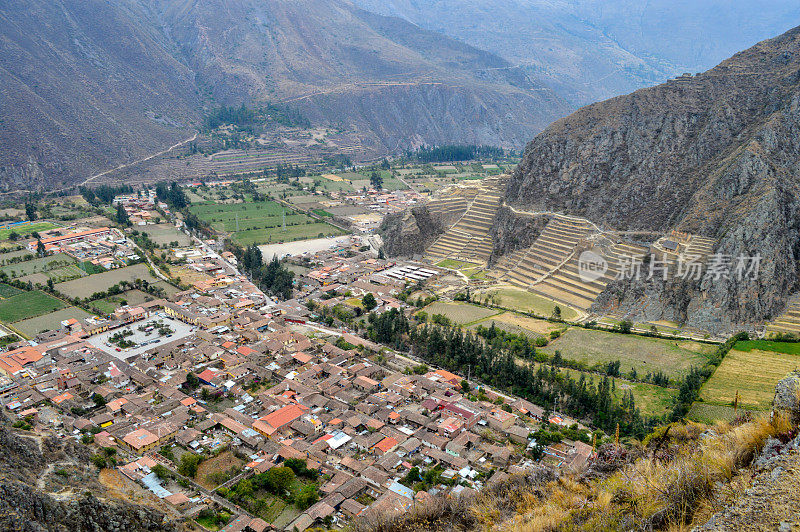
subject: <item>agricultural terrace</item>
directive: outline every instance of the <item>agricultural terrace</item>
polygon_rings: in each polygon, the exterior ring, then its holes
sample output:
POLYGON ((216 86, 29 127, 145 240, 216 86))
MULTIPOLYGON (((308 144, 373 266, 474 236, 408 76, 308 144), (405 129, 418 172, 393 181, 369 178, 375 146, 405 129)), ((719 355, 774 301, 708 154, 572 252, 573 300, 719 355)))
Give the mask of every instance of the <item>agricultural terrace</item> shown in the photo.
POLYGON ((563 304, 558 304, 550 300, 536 294, 517 288, 508 287, 506 288, 494 288, 477 292, 474 296, 482 302, 495 305, 500 306, 522 312, 529 312, 541 316, 550 317, 556 305, 561 309, 561 315, 563 319, 569 321, 577 319, 580 314, 575 309, 563 304))
POLYGON ((61 326, 61 321, 72 318, 81 319, 91 315, 80 308, 74 307, 68 307, 46 314, 14 323, 14 327, 19 331, 28 337, 31 338, 42 332, 59 329, 61 326))
POLYGON ((704 365, 708 356, 715 351, 716 346, 697 342, 660 339, 573 327, 568 330, 541 350, 552 356, 558 349, 563 358, 580 362, 589 367, 619 360, 621 364, 620 370, 623 374, 630 372, 633 367, 641 378, 649 373, 661 372, 673 379, 678 379, 687 374, 692 366, 699 367, 704 365))
POLYGON ((773 399, 776 385, 788 373, 800 368, 800 344, 758 340, 738 342, 725 357, 720 365, 701 390, 700 398, 705 404, 721 406, 732 406, 737 390, 739 393, 739 405, 744 408, 759 410, 769 410, 773 399))
POLYGON ((145 280, 152 284, 159 280, 152 276, 146 264, 136 264, 128 267, 111 270, 86 277, 69 281, 55 285, 56 290, 71 297, 82 298, 90 298, 96 293, 105 291, 110 287, 123 281, 132 282, 137 279, 145 280))
POLYGON ((436 301, 423 309, 428 315, 429 319, 435 315, 442 315, 449 319, 453 324, 460 325, 469 325, 487 318, 494 315, 498 314, 498 311, 481 307, 466 303, 446 302, 436 301))
POLYGON ((62 308, 66 306, 64 302, 41 291, 37 290, 29 292, 23 292, 9 297, 5 299, 0 300, 0 321, 8 323, 14 323, 29 318, 49 313, 62 308))
POLYGON ((25 223, 0 228, 0 240, 7 240, 13 232, 20 236, 27 236, 34 232, 40 232, 59 227, 51 222, 40 221, 39 222, 25 223))

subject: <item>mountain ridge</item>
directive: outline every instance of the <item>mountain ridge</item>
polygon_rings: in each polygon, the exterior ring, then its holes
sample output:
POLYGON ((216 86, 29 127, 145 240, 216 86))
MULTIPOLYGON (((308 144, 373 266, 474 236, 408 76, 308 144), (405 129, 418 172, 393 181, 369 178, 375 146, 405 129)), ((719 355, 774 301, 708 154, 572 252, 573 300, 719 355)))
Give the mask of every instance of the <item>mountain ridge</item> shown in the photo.
MULTIPOLYGON (((742 284, 734 279, 708 280, 684 287, 692 294, 675 313, 662 304, 650 309, 649 319, 674 319, 698 323, 712 330, 770 319, 784 308, 788 297, 798 286, 800 207, 796 199, 800 189, 797 178, 800 144, 793 133, 800 124, 796 110, 800 102, 800 27, 739 53, 709 71, 591 105, 555 122, 528 144, 521 163, 512 176, 505 194, 508 204, 527 210, 546 209, 582 216, 617 230, 680 230, 711 237, 718 241, 714 252, 731 256, 761 256, 761 275, 754 283, 742 284)), ((605 302, 631 308, 644 291, 657 300, 676 287, 650 286, 612 286, 605 302)))

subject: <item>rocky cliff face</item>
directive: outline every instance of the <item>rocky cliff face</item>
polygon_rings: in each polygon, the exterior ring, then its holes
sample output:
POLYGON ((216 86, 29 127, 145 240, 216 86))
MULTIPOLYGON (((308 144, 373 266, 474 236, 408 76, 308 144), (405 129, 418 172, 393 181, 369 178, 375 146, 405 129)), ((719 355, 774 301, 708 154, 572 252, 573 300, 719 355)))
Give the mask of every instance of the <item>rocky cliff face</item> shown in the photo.
POLYGON ((445 231, 456 220, 439 214, 432 213, 425 204, 408 209, 401 213, 392 214, 385 217, 379 230, 384 242, 384 251, 388 257, 409 256, 423 253, 427 247, 433 244, 437 237, 445 231))
MULTIPOLYGON (((585 107, 550 126, 527 146, 521 163, 509 183, 506 202, 530 210, 551 210, 584 216, 611 229, 667 231, 674 228, 715 238, 717 254, 760 256, 760 274, 757 280, 705 279, 691 289, 685 312, 687 320, 716 330, 771 317, 782 309, 789 294, 797 289, 800 252, 800 135, 800 29, 795 29, 738 54, 708 72, 585 107)), ((669 298, 665 287, 616 287, 610 288, 631 305, 644 290, 651 290, 661 311, 668 311, 669 298)))
POLYGON ((161 532, 183 530, 179 524, 169 521, 164 514, 155 510, 109 497, 104 487, 98 482, 96 469, 89 461, 89 452, 84 446, 72 440, 64 440, 21 432, 8 428, 8 420, 0 412, 0 530, 11 532, 87 532, 91 531, 128 532, 161 532), (57 470, 62 470, 65 474, 53 474, 57 470))
POLYGON ((494 264, 498 258, 517 249, 530 247, 549 221, 549 217, 520 215, 515 213, 506 206, 501 205, 496 215, 491 233, 493 244, 493 251, 489 261, 490 266, 494 264))

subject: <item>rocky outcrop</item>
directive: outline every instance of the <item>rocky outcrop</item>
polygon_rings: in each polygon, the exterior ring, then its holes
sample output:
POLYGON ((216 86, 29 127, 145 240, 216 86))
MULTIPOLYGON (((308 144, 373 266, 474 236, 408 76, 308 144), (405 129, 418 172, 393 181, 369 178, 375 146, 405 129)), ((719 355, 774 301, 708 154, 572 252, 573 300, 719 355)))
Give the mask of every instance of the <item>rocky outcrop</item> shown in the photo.
POLYGON ((549 216, 539 216, 519 214, 515 213, 506 206, 501 205, 497 213, 491 233, 493 244, 493 252, 488 264, 493 265, 501 256, 514 251, 531 246, 542 231, 549 220, 549 216))
POLYGON ((401 213, 387 215, 384 219, 379 230, 384 243, 384 251, 387 257, 410 256, 423 253, 455 220, 438 214, 431 213, 427 206, 423 205, 408 209, 401 213))
MULTIPOLYGON (((611 229, 665 231, 676 229, 714 238, 717 243, 714 251, 735 259, 739 256, 760 256, 760 273, 757 279, 741 280, 732 275, 728 278, 706 279, 692 289, 685 311, 687 324, 704 324, 719 330, 771 318, 784 308, 789 294, 798 288, 800 251, 800 174, 800 78, 800 29, 794 29, 779 37, 760 43, 708 71, 586 107, 550 126, 527 146, 522 161, 509 182, 506 200, 510 205, 532 211, 554 211, 583 216, 611 229)), ((609 287, 624 296, 619 304, 633 306, 643 291, 633 285, 620 293, 619 287, 609 287)), ((659 287, 652 287, 655 304, 672 304, 659 287)))
POLYGON ((0 412, 0 530, 11 532, 95 532, 164 532, 182 530, 182 526, 169 520, 163 513, 152 508, 133 504, 109 496, 104 486, 97 481, 97 470, 89 461, 90 453, 85 446, 71 439, 61 439, 30 433, 22 433, 8 427, 9 420, 0 412), (53 474, 56 469, 62 469, 67 473, 63 475, 53 474))
POLYGON ((795 371, 788 375, 778 383, 773 403, 773 410, 785 413, 791 416, 796 423, 800 422, 800 371, 795 371))

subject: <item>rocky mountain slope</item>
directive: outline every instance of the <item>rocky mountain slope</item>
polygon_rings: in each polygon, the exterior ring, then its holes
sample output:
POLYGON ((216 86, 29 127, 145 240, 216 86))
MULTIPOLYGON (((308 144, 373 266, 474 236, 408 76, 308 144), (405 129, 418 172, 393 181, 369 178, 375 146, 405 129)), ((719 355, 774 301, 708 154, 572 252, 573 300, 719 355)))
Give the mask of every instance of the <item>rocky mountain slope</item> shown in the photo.
POLYGON ((96 0, 10 0, 0 3, 0 178, 0 189, 32 188, 82 180, 99 170, 161 150, 191 135, 189 126, 199 118, 194 74, 172 55, 172 45, 147 10, 121 2, 107 2, 96 0))
POLYGON ((548 0, 439 0, 424 2, 413 0, 355 0, 358 5, 375 12, 404 18, 422 27, 434 30, 497 54, 554 90, 573 105, 580 106, 658 83, 681 73, 702 71, 760 40, 779 34, 800 22, 800 5, 789 0, 756 0, 733 5, 725 0, 653 0, 646 2, 631 0, 573 0, 555 2, 548 0))
POLYGON ((363 132, 367 142, 373 142, 386 151, 428 143, 474 143, 521 147, 528 132, 538 131, 569 109, 559 98, 518 71, 508 70, 509 63, 497 56, 395 18, 372 14, 348 3, 329 0, 234 0, 193 0, 187 1, 161 0, 163 16, 186 61, 198 75, 199 83, 220 103, 272 100, 298 107, 314 123, 334 123, 363 132))
POLYGON ((221 105, 281 103, 301 110, 314 123, 353 131, 376 152, 389 152, 426 144, 469 143, 519 147, 551 121, 567 113, 570 107, 550 90, 534 82, 500 57, 399 19, 369 13, 348 2, 329 0, 121 0, 113 3, 97 0, 11 1, 0 4, 0 121, 0 189, 27 188, 78 182, 102 170, 152 154, 189 137, 202 120, 203 110, 221 105))
POLYGON ((760 275, 756 281, 741 282, 734 277, 677 285, 611 286, 604 301, 624 306, 646 295, 658 303, 649 309, 648 319, 677 319, 715 330, 771 317, 784 307, 789 294, 798 288, 798 260, 800 256, 800 136, 800 27, 739 53, 704 73, 591 105, 551 125, 527 146, 522 161, 508 185, 506 202, 520 209, 561 211, 583 216, 617 230, 649 230, 665 232, 672 228, 715 238, 717 254, 760 256, 760 275))
POLYGON ((97 470, 89 461, 88 450, 82 445, 71 440, 61 440, 11 429, 7 418, 0 412, 0 530, 11 532, 123 531, 130 532, 163 532, 183 530, 182 524, 171 521, 158 511, 107 496, 106 490, 97 480, 97 470))

